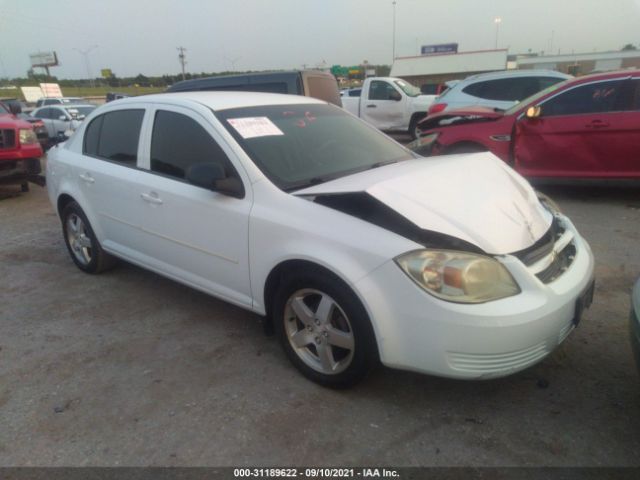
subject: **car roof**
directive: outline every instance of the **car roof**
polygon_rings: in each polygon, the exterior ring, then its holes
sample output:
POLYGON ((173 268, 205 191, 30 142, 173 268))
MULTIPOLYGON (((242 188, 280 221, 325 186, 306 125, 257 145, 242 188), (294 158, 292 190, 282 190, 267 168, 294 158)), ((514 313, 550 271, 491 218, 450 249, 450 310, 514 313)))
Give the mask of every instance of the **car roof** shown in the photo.
POLYGON ((570 84, 579 83, 587 83, 593 81, 610 79, 625 78, 629 77, 640 78, 640 69, 628 69, 626 70, 621 70, 605 72, 594 73, 575 78, 571 80, 570 84))
POLYGON ((195 91, 187 92, 165 93, 132 97, 115 100, 109 105, 122 105, 140 103, 164 103, 179 104, 198 103, 210 108, 215 111, 246 107, 276 105, 315 104, 326 104, 327 102, 304 96, 255 92, 231 91, 195 91))
POLYGON ((572 78, 572 76, 561 72, 545 69, 528 69, 526 70, 507 70, 490 72, 472 75, 460 81, 460 83, 482 80, 486 80, 508 78, 516 77, 537 76, 548 76, 567 79, 572 78))

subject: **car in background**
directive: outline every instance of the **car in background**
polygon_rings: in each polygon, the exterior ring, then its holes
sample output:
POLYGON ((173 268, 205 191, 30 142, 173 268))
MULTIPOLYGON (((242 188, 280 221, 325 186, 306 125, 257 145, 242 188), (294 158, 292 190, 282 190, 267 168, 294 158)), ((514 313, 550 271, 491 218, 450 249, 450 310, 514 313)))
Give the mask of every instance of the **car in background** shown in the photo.
POLYGON ((114 92, 107 92, 105 98, 106 103, 116 100, 130 97, 130 95, 122 93, 114 92))
POLYGON ((639 374, 640 372, 640 279, 638 279, 632 292, 631 307, 630 322, 629 326, 630 330, 630 337, 632 349, 639 374))
POLYGON ((484 379, 512 374, 542 360, 569 336, 592 299, 594 258, 588 245, 565 215, 495 156, 484 154, 432 159, 418 158, 397 142, 337 106, 306 97, 247 92, 196 92, 127 98, 99 107, 64 145, 52 149, 47 160, 48 197, 59 216, 68 253, 79 269, 90 274, 104 271, 118 257, 264 316, 271 322, 290 361, 307 377, 326 386, 345 387, 359 381, 379 360, 387 366, 462 379, 484 379))
POLYGON ((429 108, 429 116, 463 107, 472 107, 479 106, 504 110, 508 109, 523 100, 549 87, 572 77, 566 74, 549 70, 510 70, 474 75, 459 81, 448 83, 448 89, 439 96, 429 108))
POLYGON ((70 105, 53 105, 41 107, 34 110, 31 114, 32 117, 40 119, 44 123, 47 130, 50 142, 55 143, 66 140, 65 132, 73 132, 90 113, 97 108, 95 105, 83 104, 74 104, 70 105))
POLYGON ((209 91, 242 91, 274 93, 298 95, 316 98, 342 107, 341 98, 336 78, 330 73, 317 70, 303 70, 301 71, 276 72, 210 77, 180 81, 169 87, 166 92, 209 91))
POLYGON ((33 110, 28 108, 23 102, 15 98, 10 98, 8 99, 2 99, 1 101, 7 109, 11 111, 18 118, 32 124, 34 131, 43 150, 47 148, 49 144, 49 137, 47 129, 42 120, 33 117, 25 111, 25 107, 29 112, 33 110))
POLYGON ((486 108, 474 107, 449 111, 431 116, 420 123, 421 137, 409 147, 421 155, 434 155, 490 151, 512 166, 525 177, 535 179, 629 179, 640 180, 640 69, 589 75, 556 84, 504 112, 486 108))
POLYGON ((37 100, 36 104, 36 108, 43 106, 52 105, 61 105, 80 104, 84 104, 87 102, 83 98, 77 97, 45 97, 37 100))
POLYGON ((40 177, 41 167, 39 157, 42 156, 43 151, 31 123, 18 118, 19 108, 14 103, 7 107, 0 101, 0 185, 13 184, 19 184, 23 192, 29 191, 29 181, 44 185, 44 179, 40 177))

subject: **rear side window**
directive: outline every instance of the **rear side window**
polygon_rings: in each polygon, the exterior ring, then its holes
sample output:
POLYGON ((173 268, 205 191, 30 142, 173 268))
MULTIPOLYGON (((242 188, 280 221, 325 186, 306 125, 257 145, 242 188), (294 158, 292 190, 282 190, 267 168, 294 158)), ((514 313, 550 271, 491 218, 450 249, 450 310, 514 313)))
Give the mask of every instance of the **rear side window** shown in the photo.
POLYGON ((42 119, 50 119, 51 117, 50 112, 51 108, 42 108, 35 113, 34 117, 42 119))
POLYGON ((504 101, 520 101, 533 95, 545 88, 561 81, 563 79, 551 77, 518 77, 478 82, 470 85, 464 88, 463 92, 476 97, 489 100, 504 101))
POLYGON ((234 171, 225 153, 207 131, 197 122, 188 116, 174 112, 159 110, 155 116, 151 145, 151 171, 181 179, 185 179, 187 170, 194 164, 215 162, 223 166, 228 176, 234 175, 234 171))
POLYGON ((542 115, 547 116, 574 115, 580 114, 599 113, 624 110, 623 105, 619 105, 618 98, 622 98, 621 92, 623 88, 624 80, 599 82, 581 86, 571 89, 552 98, 542 105, 542 115))
POLYGON ((141 127, 145 110, 139 109, 134 110, 120 110, 103 114, 92 121, 85 131, 83 153, 94 156, 131 166, 136 166, 138 146, 141 127))
POLYGON ((89 155, 94 156, 98 156, 98 148, 102 123, 104 116, 105 115, 101 115, 96 118, 89 124, 85 130, 84 140, 84 144, 83 153, 89 155))

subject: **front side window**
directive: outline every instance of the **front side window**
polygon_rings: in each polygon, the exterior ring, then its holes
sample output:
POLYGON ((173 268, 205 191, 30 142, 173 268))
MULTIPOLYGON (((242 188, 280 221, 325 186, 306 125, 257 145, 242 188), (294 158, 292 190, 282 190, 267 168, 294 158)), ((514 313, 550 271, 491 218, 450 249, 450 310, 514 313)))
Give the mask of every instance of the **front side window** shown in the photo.
POLYGON ((132 110, 120 110, 107 113, 95 118, 85 129, 83 153, 131 166, 136 166, 139 139, 142 122, 145 110, 136 109, 132 110))
POLYGON ((372 81, 370 87, 369 100, 392 100, 393 92, 397 92, 395 88, 390 84, 384 81, 372 81))
POLYGON ((223 166, 228 176, 233 175, 233 170, 225 153, 218 144, 200 124, 188 116, 175 112, 159 110, 155 116, 151 145, 151 170, 158 173, 181 179, 185 179, 189 167, 195 164, 216 162, 223 166))
POLYGON ((542 115, 547 116, 574 115, 620 111, 624 110, 624 106, 620 105, 618 99, 622 97, 621 93, 624 82, 623 80, 614 80, 594 83, 577 87, 562 93, 542 104, 542 115))
POLYGON ((290 191, 398 161, 414 158, 410 152, 388 137, 337 107, 324 104, 303 104, 299 105, 277 105, 231 109, 215 112, 218 118, 254 162, 275 185, 286 191, 290 191))
POLYGON ((49 108, 42 108, 34 112, 33 116, 37 118, 44 119, 50 119, 51 117, 50 113, 51 109, 49 108))

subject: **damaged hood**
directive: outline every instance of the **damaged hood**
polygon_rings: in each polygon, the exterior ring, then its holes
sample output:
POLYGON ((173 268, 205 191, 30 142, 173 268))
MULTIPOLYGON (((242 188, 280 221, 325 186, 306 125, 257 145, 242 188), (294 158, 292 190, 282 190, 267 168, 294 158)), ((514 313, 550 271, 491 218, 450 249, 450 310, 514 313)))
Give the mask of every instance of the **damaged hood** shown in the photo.
POLYGON ((465 123, 474 123, 491 121, 495 121, 504 117, 504 112, 484 107, 471 107, 467 108, 457 109, 447 111, 433 115, 429 115, 418 124, 421 130, 427 130, 438 127, 445 127, 465 123))
POLYGON ((528 248, 546 233, 552 222, 552 215, 540 204, 534 191, 526 181, 490 152, 467 155, 453 155, 444 157, 410 160, 354 174, 295 192, 296 196, 318 196, 365 192, 389 207, 421 229, 449 235, 473 244, 489 254, 508 254, 528 248))

